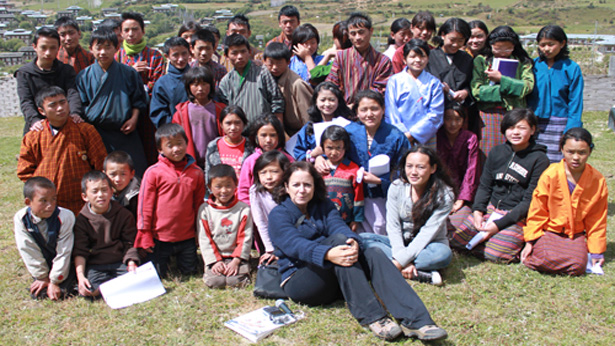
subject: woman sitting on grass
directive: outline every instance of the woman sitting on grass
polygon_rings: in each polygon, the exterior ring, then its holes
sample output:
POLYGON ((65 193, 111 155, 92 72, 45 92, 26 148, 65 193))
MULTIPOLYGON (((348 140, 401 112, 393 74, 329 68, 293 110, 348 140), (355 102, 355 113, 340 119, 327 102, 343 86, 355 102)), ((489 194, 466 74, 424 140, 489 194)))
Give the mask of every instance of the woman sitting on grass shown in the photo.
POLYGON ((375 248, 361 249, 359 236, 351 231, 341 217, 334 204, 327 197, 327 191, 323 179, 309 162, 301 161, 291 164, 284 174, 283 179, 285 190, 278 198, 280 204, 271 211, 269 218, 269 234, 275 247, 284 290, 292 300, 309 305, 323 305, 331 303, 343 294, 351 313, 361 325, 368 326, 377 337, 388 340, 394 339, 403 334, 423 340, 434 340, 447 338, 447 332, 435 325, 422 301, 383 252, 375 248), (389 313, 401 323, 401 327, 389 317, 389 313))
POLYGON ((525 247, 521 254, 521 261, 529 268, 545 273, 575 275, 581 275, 585 272, 589 251, 592 265, 604 263, 604 253, 606 249, 606 235, 608 200, 608 190, 604 176, 586 162, 593 150, 592 135, 584 128, 572 128, 565 133, 560 142, 560 149, 564 157, 559 163, 553 164, 543 173, 534 192, 528 215, 527 224, 524 229, 525 247))

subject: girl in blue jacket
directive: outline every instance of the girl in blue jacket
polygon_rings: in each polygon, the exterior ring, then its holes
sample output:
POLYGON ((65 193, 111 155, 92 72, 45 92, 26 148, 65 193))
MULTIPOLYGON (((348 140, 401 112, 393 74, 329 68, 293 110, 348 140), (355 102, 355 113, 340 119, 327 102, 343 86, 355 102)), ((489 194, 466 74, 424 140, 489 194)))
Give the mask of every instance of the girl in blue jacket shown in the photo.
POLYGON ((559 148, 559 141, 564 132, 575 127, 582 127, 583 97, 583 78, 581 70, 578 64, 569 59, 569 51, 567 45, 567 37, 563 29, 556 25, 549 25, 542 28, 537 35, 539 55, 534 61, 535 86, 532 92, 528 97, 528 104, 534 111, 538 119, 538 130, 536 142, 547 146, 547 155, 552 163, 558 162, 563 158, 559 148))

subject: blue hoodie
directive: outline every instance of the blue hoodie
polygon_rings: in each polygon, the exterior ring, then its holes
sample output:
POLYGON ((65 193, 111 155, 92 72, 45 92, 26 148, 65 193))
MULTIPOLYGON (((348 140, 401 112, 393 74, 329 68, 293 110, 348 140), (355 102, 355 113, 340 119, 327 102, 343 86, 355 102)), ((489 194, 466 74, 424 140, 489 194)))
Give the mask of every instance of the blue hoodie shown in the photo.
POLYGON ((152 122, 156 128, 168 123, 171 123, 173 114, 174 114, 176 105, 189 100, 184 85, 181 79, 183 75, 190 67, 188 64, 184 69, 180 70, 171 64, 169 64, 167 73, 156 81, 152 93, 152 97, 150 105, 150 115, 152 122))

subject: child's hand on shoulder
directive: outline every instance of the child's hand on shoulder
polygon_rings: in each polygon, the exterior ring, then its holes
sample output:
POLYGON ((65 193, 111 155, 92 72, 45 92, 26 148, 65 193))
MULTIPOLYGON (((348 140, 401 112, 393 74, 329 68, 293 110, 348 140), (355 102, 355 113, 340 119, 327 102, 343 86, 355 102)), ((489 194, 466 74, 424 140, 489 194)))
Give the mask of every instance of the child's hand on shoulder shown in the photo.
POLYGON ((350 222, 349 226, 351 230, 355 233, 357 233, 357 229, 358 229, 359 222, 353 221, 351 222, 350 222))

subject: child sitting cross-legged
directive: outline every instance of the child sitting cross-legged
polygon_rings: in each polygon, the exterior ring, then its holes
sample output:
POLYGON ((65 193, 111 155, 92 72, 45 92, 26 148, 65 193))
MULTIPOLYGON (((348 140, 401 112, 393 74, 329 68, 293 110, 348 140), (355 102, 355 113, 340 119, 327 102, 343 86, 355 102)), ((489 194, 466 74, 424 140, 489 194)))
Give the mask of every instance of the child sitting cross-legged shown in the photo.
POLYGON ((203 259, 206 267, 204 277, 205 284, 211 288, 242 287, 249 282, 249 262, 252 239, 252 223, 249 206, 235 198, 238 180, 233 167, 225 164, 218 164, 209 170, 208 187, 211 192, 210 198, 200 208, 198 214, 198 226, 199 242, 203 259))
POLYGON ((137 232, 133 215, 117 202, 111 200, 113 194, 111 180, 101 171, 90 171, 84 175, 81 182, 82 188, 82 198, 86 203, 76 218, 74 230, 74 242, 73 253, 78 283, 79 294, 88 297, 95 297, 100 295, 99 286, 105 282, 130 271, 134 271, 140 261, 137 249, 132 246, 137 232))

